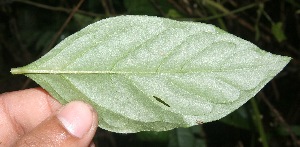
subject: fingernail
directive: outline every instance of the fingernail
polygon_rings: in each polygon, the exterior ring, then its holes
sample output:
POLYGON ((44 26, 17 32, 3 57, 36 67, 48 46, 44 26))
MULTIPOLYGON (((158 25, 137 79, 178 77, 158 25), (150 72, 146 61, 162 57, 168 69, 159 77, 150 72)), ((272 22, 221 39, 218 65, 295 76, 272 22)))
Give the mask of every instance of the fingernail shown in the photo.
POLYGON ((58 112, 57 117, 61 122, 67 131, 74 136, 79 137, 77 138, 82 138, 91 128, 93 120, 93 112, 92 108, 88 105, 82 102, 78 101, 73 101, 75 102, 71 102, 65 106, 58 112))
POLYGON ((96 147, 94 143, 92 141, 89 146, 90 147, 96 147))

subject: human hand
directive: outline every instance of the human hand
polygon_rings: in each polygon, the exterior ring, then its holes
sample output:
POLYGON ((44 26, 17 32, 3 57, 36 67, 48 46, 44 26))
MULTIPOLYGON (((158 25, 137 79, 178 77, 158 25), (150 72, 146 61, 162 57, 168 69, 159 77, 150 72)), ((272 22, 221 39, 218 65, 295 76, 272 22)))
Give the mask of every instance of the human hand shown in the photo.
POLYGON ((79 101, 71 102, 65 106, 63 106, 49 95, 48 93, 40 88, 34 88, 25 90, 1 94, 0 97, 0 146, 40 146, 38 147, 47 146, 78 146, 82 147, 87 146, 94 146, 91 142, 97 128, 97 115, 93 108, 87 104, 79 101))

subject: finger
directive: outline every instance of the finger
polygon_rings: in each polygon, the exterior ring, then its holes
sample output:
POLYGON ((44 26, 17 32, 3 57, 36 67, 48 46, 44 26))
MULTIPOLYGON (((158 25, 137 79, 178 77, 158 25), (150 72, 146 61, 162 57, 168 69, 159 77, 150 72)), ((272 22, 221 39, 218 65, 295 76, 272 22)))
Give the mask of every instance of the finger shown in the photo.
POLYGON ((30 131, 34 128, 53 113, 55 113, 62 105, 50 96, 47 92, 40 88, 33 88, 30 89, 12 92, 6 93, 0 95, 0 137, 0 146, 10 146, 21 136, 26 133, 30 131))
POLYGON ((71 146, 69 147, 76 146, 89 146, 94 135, 97 127, 97 115, 95 111, 94 111, 92 107, 82 102, 77 101, 69 103, 65 106, 60 110, 59 110, 57 114, 50 117, 43 122, 30 132, 22 137, 16 144, 16 146, 71 146))

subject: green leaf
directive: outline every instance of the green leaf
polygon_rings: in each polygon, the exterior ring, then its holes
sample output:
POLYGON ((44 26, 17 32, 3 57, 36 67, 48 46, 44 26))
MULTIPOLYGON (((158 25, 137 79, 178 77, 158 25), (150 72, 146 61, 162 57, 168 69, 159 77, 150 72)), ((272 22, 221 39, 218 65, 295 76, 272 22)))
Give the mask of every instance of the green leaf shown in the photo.
POLYGON ((252 121, 249 121, 249 116, 247 114, 245 105, 236 110, 232 113, 221 119, 219 120, 222 122, 228 125, 230 125, 237 128, 249 130, 250 128, 250 122, 252 121))
POLYGON ((212 25, 192 22, 181 22, 163 18, 144 16, 120 16, 102 20, 90 25, 65 39, 44 56, 38 60, 24 67, 10 70, 14 74, 24 74, 38 83, 54 97, 64 104, 74 100, 80 100, 90 103, 98 112, 100 127, 111 131, 126 133, 136 132, 148 130, 153 131, 161 131, 179 127, 187 127, 220 119, 235 110, 251 98, 289 62, 290 58, 271 54, 260 49, 251 43, 228 33, 212 25))
POLYGON ((181 15, 177 10, 173 9, 169 9, 167 15, 166 16, 170 18, 178 18, 183 17, 181 15))
POLYGON ((152 15, 150 16, 164 15, 164 13, 166 13, 171 9, 173 8, 173 5, 167 0, 151 1, 153 0, 124 0, 124 4, 127 9, 127 14, 134 15, 152 15))
POLYGON ((205 147, 206 145, 205 141, 203 138, 199 138, 203 136, 202 134, 203 132, 202 127, 199 126, 199 125, 188 128, 179 128, 172 130, 172 132, 170 136, 170 139, 168 147, 205 147))
POLYGON ((272 24, 272 32, 278 42, 281 42, 285 40, 286 38, 285 34, 282 27, 283 27, 283 23, 281 22, 276 23, 272 24))
POLYGON ((128 13, 133 15, 136 14, 141 14, 139 15, 143 14, 154 15, 159 15, 159 13, 151 3, 151 1, 147 0, 124 0, 124 4, 127 9, 128 13))
MULTIPOLYGON (((289 136, 291 134, 287 129, 286 127, 282 126, 278 126, 276 129, 277 134, 280 135, 285 136, 289 136)), ((300 137, 300 126, 298 125, 293 125, 291 126, 290 127, 291 131, 297 136, 300 137)))
POLYGON ((141 131, 143 132, 139 132, 135 134, 138 139, 143 142, 167 142, 169 141, 170 131, 163 131, 159 132, 155 131, 141 131))

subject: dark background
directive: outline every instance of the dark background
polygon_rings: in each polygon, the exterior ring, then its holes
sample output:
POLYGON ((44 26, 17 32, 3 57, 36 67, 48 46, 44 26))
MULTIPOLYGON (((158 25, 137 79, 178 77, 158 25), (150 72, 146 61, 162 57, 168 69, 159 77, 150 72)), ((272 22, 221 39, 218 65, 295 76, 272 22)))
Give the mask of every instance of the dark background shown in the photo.
POLYGON ((133 146, 172 146, 177 147, 200 146, 247 147, 268 146, 272 147, 291 146, 300 146, 300 64, 299 60, 300 54, 300 0, 258 0, 254 1, 246 0, 131 0, 0 0, 0 93, 29 88, 39 86, 24 76, 14 76, 10 74, 10 68, 25 65, 37 59, 66 37, 86 26, 101 19, 113 16, 126 14, 135 15, 152 15, 185 21, 198 21, 215 25, 235 35, 252 42, 264 50, 276 54, 288 56, 293 58, 289 64, 251 100, 234 112, 221 120, 188 128, 181 128, 163 132, 144 132, 132 134, 118 134, 106 131, 99 128, 94 139, 97 146, 110 147, 133 146))

